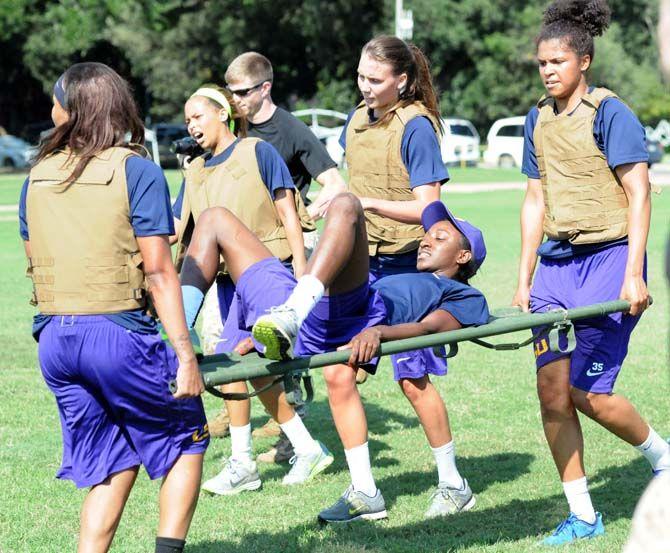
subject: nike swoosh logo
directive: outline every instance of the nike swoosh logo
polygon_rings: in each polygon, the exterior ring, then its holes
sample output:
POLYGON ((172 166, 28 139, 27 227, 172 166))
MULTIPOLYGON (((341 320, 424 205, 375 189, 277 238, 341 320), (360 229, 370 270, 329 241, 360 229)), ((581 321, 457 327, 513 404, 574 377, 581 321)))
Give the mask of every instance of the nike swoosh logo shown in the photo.
POLYGON ((410 360, 412 358, 410 357, 401 357, 403 358, 398 358, 396 359, 396 363, 397 363, 410 360))
POLYGON ((586 372, 586 375, 591 377, 603 375, 603 371, 593 371, 590 369, 589 368, 586 372))

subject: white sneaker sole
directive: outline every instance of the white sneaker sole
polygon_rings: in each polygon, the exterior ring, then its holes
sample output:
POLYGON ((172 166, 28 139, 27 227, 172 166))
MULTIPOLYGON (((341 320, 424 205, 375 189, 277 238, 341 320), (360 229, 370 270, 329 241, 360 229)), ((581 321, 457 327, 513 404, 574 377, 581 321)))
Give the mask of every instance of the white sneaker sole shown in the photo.
POLYGON ((319 522, 322 524, 347 524, 353 522, 364 520, 372 520, 370 521, 386 519, 387 517, 387 511, 385 510, 373 513, 366 513, 362 514, 350 519, 346 520, 329 520, 318 517, 319 522))
POLYGON ((201 489, 206 492, 213 495, 219 495, 223 496, 234 495, 241 493, 245 491, 254 491, 260 489, 262 485, 262 481, 259 479, 254 481, 243 484, 232 489, 224 489, 224 490, 211 486, 207 487, 207 482, 203 484, 201 489))

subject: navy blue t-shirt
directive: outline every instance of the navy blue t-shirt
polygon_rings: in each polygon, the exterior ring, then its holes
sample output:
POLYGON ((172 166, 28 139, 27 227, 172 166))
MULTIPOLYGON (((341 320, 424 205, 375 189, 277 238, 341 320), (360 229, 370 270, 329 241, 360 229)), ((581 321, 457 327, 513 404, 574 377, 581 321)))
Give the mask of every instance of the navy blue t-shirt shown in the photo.
MULTIPOLYGON (((649 161, 646 147, 645 130, 635 115, 623 102, 616 98, 607 98, 599 105, 594 122, 593 135, 597 146, 606 157, 609 167, 613 170, 624 164, 649 161)), ((541 245, 537 252, 542 258, 553 259, 566 258, 610 247, 615 244, 626 243, 627 237, 610 242, 596 244, 574 245, 567 241, 548 240, 541 245)), ((534 131, 539 115, 539 108, 535 105, 527 115, 524 127, 524 145, 522 167, 522 173, 535 180, 540 178, 534 144, 534 131)))
POLYGON ((486 324, 489 319, 488 305, 484 296, 479 290, 455 280, 430 273, 423 272, 411 274, 401 274, 384 277, 372 284, 372 288, 380 293, 387 310, 387 323, 391 325, 421 321, 431 313, 439 309, 449 312, 463 327, 486 324))
MULTIPOLYGON (((169 190, 162 170, 153 162, 137 156, 131 156, 126 161, 125 168, 130 208, 131 222, 135 235, 140 237, 175 234, 174 223, 171 215, 169 190)), ((152 333, 156 331, 156 321, 141 309, 106 315, 106 317, 125 328, 142 333, 152 333)), ((29 233, 26 211, 29 177, 24 182, 21 192, 19 204, 19 224, 21 237, 25 240, 29 240, 29 233)), ((39 314, 34 317, 33 335, 37 338, 41 330, 51 317, 39 314)))
MULTIPOLYGON (((294 183, 287 166, 276 149, 270 144, 264 141, 261 141, 256 144, 255 153, 261 177, 273 200, 276 198, 276 194, 279 189, 295 189, 294 183)), ((236 139, 231 145, 218 155, 209 157, 205 161, 205 167, 212 167, 220 164, 226 161, 232 154, 240 139, 236 139)), ((181 219, 181 215, 185 186, 185 181, 182 181, 181 187, 172 209, 175 218, 181 219)))
MULTIPOLYGON (((414 117, 405 127, 401 143, 401 157, 410 177, 410 188, 437 182, 443 184, 449 180, 449 174, 442 160, 439 141, 430 121, 427 117, 414 117)), ((338 142, 346 152, 346 136, 347 128, 356 109, 350 112, 338 142)), ((370 122, 374 121, 369 110, 370 122)))

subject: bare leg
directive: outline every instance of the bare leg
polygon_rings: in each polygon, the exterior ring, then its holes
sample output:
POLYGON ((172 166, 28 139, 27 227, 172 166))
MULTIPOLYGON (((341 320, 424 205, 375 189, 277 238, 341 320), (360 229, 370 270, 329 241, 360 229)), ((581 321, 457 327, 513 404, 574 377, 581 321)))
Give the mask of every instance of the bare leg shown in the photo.
MULTIPOLYGON (((266 391, 259 394, 259 398, 268 412, 272 417, 276 421, 280 424, 284 424, 293 418, 296 414, 294 408, 288 403, 284 389, 282 385, 276 385, 266 391)), ((269 384, 276 377, 272 376, 255 379, 251 381, 253 386, 257 389, 269 384)))
POLYGON ((311 274, 324 284, 332 295, 351 291, 368 280, 369 268, 369 258, 368 241, 363 210, 359 200, 352 193, 344 193, 336 195, 330 205, 322 235, 307 265, 306 273, 311 274))
POLYGON ((101 484, 91 487, 83 503, 80 518, 80 533, 77 553, 96 553, 108 551, 117 528, 127 500, 138 473, 138 466, 111 475, 101 484))
POLYGON ((399 384, 404 394, 412 405, 422 425, 430 446, 436 448, 449 443, 452 439, 447 410, 443 400, 428 377, 428 375, 418 379, 400 379, 399 384))
POLYGON ((329 402, 336 429, 346 451, 367 442, 367 422, 362 402, 355 381, 356 371, 347 365, 335 365, 324 368, 324 377, 327 385, 329 402))
POLYGON ((174 538, 185 540, 197 503, 202 473, 203 454, 182 454, 165 477, 162 484, 159 497, 159 522, 157 536, 174 538))
POLYGON ((218 207, 205 210, 200 217, 194 231, 181 272, 181 284, 194 286, 205 292, 209 289, 214 282, 219 266, 219 255, 223 256, 228 271, 233 281, 237 282, 242 273, 252 265, 272 255, 260 240, 231 212, 225 208, 218 207))
POLYGON ((571 398, 577 409, 623 440, 634 446, 642 444, 649 434, 649 427, 629 401, 622 396, 611 394, 602 394, 585 392, 576 388, 571 388, 571 398))
POLYGON ((567 482, 579 479, 585 476, 583 461, 583 437, 580 423, 571 397, 569 380, 570 364, 570 358, 562 358, 547 364, 539 369, 537 376, 537 387, 545 436, 562 482, 567 482))
MULTIPOLYGON (((225 400, 225 404, 230 417, 230 425, 236 427, 245 426, 250 423, 250 412, 251 408, 249 399, 243 400, 225 400)), ((248 393, 248 388, 246 382, 242 381, 243 382, 236 382, 224 385, 221 388, 224 393, 248 393)))

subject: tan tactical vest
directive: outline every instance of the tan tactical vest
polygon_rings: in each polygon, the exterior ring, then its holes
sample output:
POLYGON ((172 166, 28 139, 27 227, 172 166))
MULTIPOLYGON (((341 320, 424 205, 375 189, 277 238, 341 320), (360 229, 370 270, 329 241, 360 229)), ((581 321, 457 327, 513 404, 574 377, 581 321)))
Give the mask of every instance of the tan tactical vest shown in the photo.
POLYGON ((78 158, 73 157, 69 164, 67 152, 59 152, 41 161, 31 170, 27 198, 27 216, 31 253, 28 272, 34 282, 34 301, 43 314, 97 314, 121 312, 145 307, 145 286, 142 259, 130 220, 130 211, 124 161, 135 152, 124 148, 114 147, 103 151, 88 163, 81 176, 70 185, 63 184, 76 165, 78 158))
POLYGON ((583 96, 579 105, 570 115, 555 115, 554 100, 545 96, 538 102, 539 116, 533 135, 545 206, 544 231, 548 238, 556 240, 567 240, 575 244, 585 244, 609 241, 627 236, 628 199, 615 173, 608 165, 606 157, 597 146, 593 134, 593 126, 598 107, 604 99, 618 96, 604 88, 598 88, 583 96))
MULTIPOLYGON (((211 167, 204 167, 205 160, 201 157, 194 160, 186 170, 184 199, 180 218, 181 222, 177 252, 177 266, 180 267, 187 246, 190 240, 190 232, 204 210, 210 207, 225 207, 235 214, 268 248, 274 255, 283 261, 292 255, 286 236, 286 232, 270 194, 262 179, 258 165, 255 151, 259 138, 246 138, 239 141, 228 159, 222 163, 211 167), (193 220, 189 226, 189 219, 193 220)), ((221 258, 220 272, 225 272, 225 266, 221 258)), ((296 192, 295 197, 300 199, 300 194, 296 192)))
MULTIPOLYGON (((349 173, 349 190, 357 196, 399 201, 410 201, 415 199, 410 187, 409 174, 403 162, 401 154, 401 145, 404 130, 409 121, 418 116, 425 116, 429 118, 439 139, 439 125, 422 104, 416 102, 408 106, 395 109, 390 123, 383 126, 370 126, 367 108, 363 102, 358 106, 347 127, 346 142, 346 157, 349 173)), ((365 211, 370 255, 383 254, 397 254, 416 250, 424 233, 421 225, 403 223, 365 211)))

